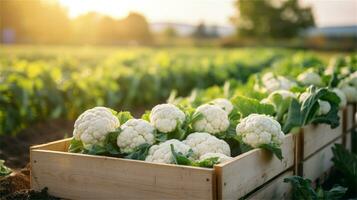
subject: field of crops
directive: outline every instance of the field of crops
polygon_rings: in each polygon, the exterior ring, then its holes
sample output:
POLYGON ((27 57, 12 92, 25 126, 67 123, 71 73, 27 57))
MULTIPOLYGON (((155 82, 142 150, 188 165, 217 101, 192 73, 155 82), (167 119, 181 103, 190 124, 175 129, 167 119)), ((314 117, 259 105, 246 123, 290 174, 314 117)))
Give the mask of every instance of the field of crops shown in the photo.
MULTIPOLYGON (((357 98, 357 54, 342 55, 273 48, 208 49, 204 48, 162 48, 48 47, 13 46, 0 48, 0 147, 0 158, 5 159, 10 167, 24 167, 30 160, 32 176, 15 173, 25 177, 21 182, 28 186, 23 188, 28 190, 29 178, 33 180, 32 189, 42 190, 42 195, 48 195, 45 187, 50 187, 49 194, 69 199, 111 195, 133 197, 147 191, 154 197, 165 197, 173 195, 152 183, 150 179, 169 180, 181 177, 169 187, 180 192, 179 198, 190 198, 198 195, 208 199, 235 199, 243 197, 257 198, 261 195, 268 195, 272 199, 277 195, 291 195, 297 199, 308 197, 319 199, 336 199, 356 196, 355 166, 357 159, 353 153, 357 146, 354 124, 357 98), (126 170, 125 182, 120 175, 111 181, 122 182, 134 192, 125 192, 115 189, 116 193, 108 191, 106 180, 113 174, 83 169, 82 163, 109 169, 117 167, 119 172, 126 170), (91 185, 102 189, 100 193, 83 192, 82 184, 75 185, 70 180, 63 189, 56 184, 60 178, 80 176, 85 177, 96 172, 91 185), (136 176, 142 166, 146 170, 151 165, 149 178, 139 181, 136 176), (334 165, 336 169, 325 182, 334 185, 322 186, 320 180, 334 165), (30 145, 52 141, 64 139, 31 148, 31 159, 28 153, 30 145), (248 166, 247 173, 235 173, 248 166), (183 187, 192 180, 192 188, 183 187), (53 171, 58 171, 61 176, 51 175, 53 171), (229 190, 225 190, 226 185, 234 186, 229 190), (310 194, 301 194, 305 190, 309 190, 310 194), (268 192, 272 187, 279 191, 268 192), (53 155, 57 162, 50 162, 53 155), (63 163, 72 163, 64 168, 63 163), (245 184, 241 184, 243 180, 250 180, 245 184), (319 187, 314 188, 310 180, 319 187), (191 175, 201 178, 192 179, 191 175)), ((0 176, 12 177, 11 172, 0 159, 0 176)), ((0 194, 5 193, 1 188, 5 182, 0 180, 0 194)))
POLYGON ((281 69, 289 71, 292 67, 324 65, 322 60, 328 56, 318 56, 289 50, 279 49, 200 49, 190 48, 186 49, 172 48, 157 49, 139 48, 102 48, 36 47, 20 46, 18 47, 4 47, 0 49, 0 134, 13 134, 24 128, 31 123, 56 118, 73 119, 84 110, 97 105, 103 105, 119 109, 127 109, 141 111, 151 105, 166 100, 174 88, 181 97, 187 95, 195 88, 204 88, 215 85, 222 85, 228 80, 233 80, 237 83, 243 83, 247 81, 250 75, 272 66, 282 66, 278 71, 284 73, 281 69))

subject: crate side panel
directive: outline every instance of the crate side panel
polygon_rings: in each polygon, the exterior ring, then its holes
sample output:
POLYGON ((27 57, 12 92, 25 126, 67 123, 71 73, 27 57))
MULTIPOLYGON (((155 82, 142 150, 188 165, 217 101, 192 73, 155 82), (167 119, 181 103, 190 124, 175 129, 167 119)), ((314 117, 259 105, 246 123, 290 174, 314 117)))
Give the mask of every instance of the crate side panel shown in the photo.
POLYGON ((165 165, 157 165, 143 162, 129 161, 104 157, 103 158, 56 152, 47 152, 43 150, 33 150, 31 157, 31 179, 32 188, 39 190, 45 187, 49 187, 49 193, 55 196, 71 199, 213 199, 215 196, 212 185, 215 181, 214 170, 210 169, 190 168, 180 167, 165 165))
POLYGON ((284 182, 284 179, 294 175, 293 171, 292 170, 284 173, 277 177, 269 183, 257 191, 247 197, 247 200, 264 199, 291 199, 291 188, 292 190, 291 184, 287 183, 284 182))
POLYGON ((31 149, 45 150, 58 151, 67 152, 68 148, 70 144, 70 142, 72 138, 66 138, 68 139, 64 139, 39 145, 31 146, 31 149))
POLYGON ((325 124, 311 125, 304 127, 304 146, 303 155, 304 153, 303 159, 305 159, 310 156, 329 143, 342 135, 343 130, 342 129, 342 122, 339 127, 332 129, 331 129, 330 125, 325 124))
POLYGON ((347 107, 347 120, 346 125, 347 130, 349 130, 353 127, 354 123, 354 106, 357 106, 354 104, 348 104, 347 107))
POLYGON ((331 159, 333 155, 331 148, 336 143, 342 144, 342 138, 339 138, 333 142, 329 145, 322 149, 312 156, 303 162, 303 177, 308 178, 313 181, 320 177, 326 172, 333 166, 333 161, 332 163, 331 159))
POLYGON ((260 149, 256 149, 241 155, 232 161, 221 166, 220 165, 216 167, 218 179, 218 199, 237 199, 247 194, 287 169, 293 166, 294 162, 295 135, 289 134, 284 137, 284 141, 282 146, 283 160, 281 161, 267 151, 260 149))

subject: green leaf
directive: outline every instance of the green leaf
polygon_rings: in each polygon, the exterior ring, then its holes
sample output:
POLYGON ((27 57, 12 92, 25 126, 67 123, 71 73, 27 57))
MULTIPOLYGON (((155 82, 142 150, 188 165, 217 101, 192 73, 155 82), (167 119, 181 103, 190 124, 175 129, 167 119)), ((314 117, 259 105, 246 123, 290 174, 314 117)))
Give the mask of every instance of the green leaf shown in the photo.
POLYGON ((146 121, 150 122, 150 115, 151 111, 146 110, 145 113, 141 116, 141 120, 142 119, 146 121))
POLYGON ((232 98, 232 103, 237 110, 242 116, 243 118, 253 113, 259 114, 272 115, 275 113, 274 105, 262 103, 255 99, 250 98, 242 96, 237 95, 236 97, 232 98))
POLYGON ((109 153, 111 155, 118 155, 122 152, 120 152, 120 148, 117 145, 117 138, 121 131, 120 127, 119 129, 118 127, 117 131, 109 132, 105 139, 104 144, 105 147, 108 154, 109 153))
POLYGON ((174 163, 180 165, 189 165, 189 166, 193 165, 193 163, 188 157, 184 155, 180 152, 176 152, 174 148, 174 146, 172 143, 170 146, 173 159, 174 163))
POLYGON ((278 145, 274 144, 270 143, 272 144, 263 144, 258 147, 269 151, 275 155, 279 160, 282 160, 283 158, 281 149, 278 145))
POLYGON ((156 141, 160 143, 165 141, 168 140, 168 135, 167 133, 163 133, 156 131, 154 134, 155 138, 155 142, 156 141))
POLYGON ((0 160, 0 177, 2 176, 6 176, 12 173, 12 170, 9 168, 5 166, 5 162, 4 160, 0 160))
POLYGON ((80 153, 82 152, 84 148, 83 144, 81 140, 77 140, 74 138, 72 138, 70 144, 69 149, 68 147, 68 152, 75 153, 80 153))
POLYGON ((145 159, 148 154, 149 150, 151 146, 150 144, 145 143, 143 144, 142 144, 135 148, 134 151, 126 156, 125 157, 125 158, 137 160, 145 160, 145 159))
POLYGON ((301 107, 299 103, 296 99, 292 99, 289 106, 287 116, 284 123, 283 124, 283 132, 286 134, 290 132, 294 127, 301 127, 302 125, 302 118, 300 109, 301 107))
POLYGON ((308 200, 313 200, 317 199, 317 194, 312 187, 311 182, 309 179, 305 179, 299 176, 290 176, 292 177, 285 178, 284 181, 285 183, 289 183, 291 184, 293 188, 292 193, 293 200, 303 200, 301 199, 308 200))
POLYGON ((334 167, 343 175, 342 179, 345 184, 343 184, 349 187, 347 188, 357 188, 357 155, 348 151, 340 144, 335 144, 332 148, 333 156, 332 160, 334 164, 334 167))
POLYGON ((104 155, 108 152, 107 151, 106 147, 105 147, 101 145, 92 145, 90 148, 84 149, 83 153, 85 154, 94 155, 104 155))
POLYGON ((293 200, 302 200, 300 199, 309 200, 337 200, 342 198, 346 192, 347 190, 346 188, 339 186, 335 186, 331 189, 329 191, 325 191, 322 187, 318 186, 316 191, 312 188, 311 180, 302 178, 303 177, 297 176, 292 176, 287 178, 286 179, 285 177, 284 182, 289 183, 291 184, 293 188, 292 193, 293 200))
POLYGON ((123 124, 130 119, 133 119, 133 117, 130 112, 126 111, 122 111, 118 113, 117 116, 120 122, 120 124, 123 124))
POLYGON ((219 158, 217 157, 210 157, 212 158, 208 158, 203 160, 196 163, 195 165, 200 167, 211 168, 215 165, 219 163, 219 158))

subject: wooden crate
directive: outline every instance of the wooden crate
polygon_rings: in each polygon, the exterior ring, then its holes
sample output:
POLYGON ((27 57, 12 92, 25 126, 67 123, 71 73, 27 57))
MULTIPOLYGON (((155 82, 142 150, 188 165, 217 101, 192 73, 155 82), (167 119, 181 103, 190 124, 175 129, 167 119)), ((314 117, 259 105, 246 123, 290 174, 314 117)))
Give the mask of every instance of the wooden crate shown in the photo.
POLYGON ((355 119, 355 113, 357 112, 356 109, 356 104, 348 104, 345 113, 346 111, 346 129, 349 130, 354 126, 355 122, 354 117, 355 119))
POLYGON ((339 137, 314 154, 302 162, 302 176, 311 180, 314 181, 319 178, 323 178, 333 165, 333 163, 330 159, 334 156, 333 155, 331 148, 333 147, 335 143, 342 143, 342 137, 339 137))
POLYGON ((337 138, 342 136, 343 130, 343 123, 342 110, 340 113, 340 126, 336 128, 332 129, 331 129, 330 125, 324 124, 320 124, 316 125, 312 124, 302 128, 302 131, 300 132, 298 144, 297 143, 299 153, 301 154, 301 160, 304 160, 313 154, 318 151, 326 145, 333 141, 337 138))
POLYGON ((42 145, 31 147, 31 188, 38 190, 48 186, 50 194, 63 198, 76 199, 218 199, 236 199, 242 197, 277 176, 292 168, 294 164, 295 136, 290 134, 284 137, 282 148, 284 158, 282 162, 271 154, 261 149, 256 149, 235 157, 232 161, 218 165, 213 169, 163 164, 155 164, 146 162, 116 158, 68 153, 67 151, 70 139, 62 140, 42 145))
POLYGON ((291 196, 292 188, 290 183, 286 183, 285 184, 284 179, 294 175, 294 171, 293 170, 289 170, 275 178, 271 181, 269 182, 261 188, 244 199, 246 199, 246 200, 267 199, 277 199, 282 200, 287 199, 291 199, 291 196))
POLYGON ((37 191, 45 187, 49 187, 49 193, 55 196, 71 199, 172 199, 215 199, 216 192, 215 187, 216 180, 215 175, 215 171, 211 169, 150 163, 125 159, 68 153, 66 152, 70 140, 68 139, 37 146, 31 148, 31 187, 37 191))
POLYGON ((247 152, 236 157, 231 161, 227 163, 216 165, 215 167, 217 178, 217 183, 218 199, 237 199, 244 196, 275 177, 293 167, 294 163, 295 145, 295 135, 289 134, 284 137, 282 149, 284 159, 281 161, 271 154, 260 149, 257 149, 247 152))

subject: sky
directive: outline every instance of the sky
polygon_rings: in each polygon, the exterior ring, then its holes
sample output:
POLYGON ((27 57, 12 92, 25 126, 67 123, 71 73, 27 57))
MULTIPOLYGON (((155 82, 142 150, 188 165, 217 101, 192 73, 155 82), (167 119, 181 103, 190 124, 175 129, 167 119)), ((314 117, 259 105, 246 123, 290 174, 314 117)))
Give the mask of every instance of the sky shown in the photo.
MULTIPOLYGON (((62 5, 68 9, 69 15, 73 18, 77 16, 91 11, 95 11, 100 13, 109 15, 116 18, 120 18, 125 17, 130 11, 138 12, 144 15, 150 23, 163 22, 168 22, 192 24, 196 24, 202 21, 209 25, 214 25, 230 26, 229 18, 235 14, 234 4, 235 0, 104 0, 87 0, 83 3, 85 1, 65 0, 59 0, 62 5)), ((316 24, 320 27, 329 26, 357 25, 357 0, 300 0, 302 5, 311 5, 314 11, 316 24)))

